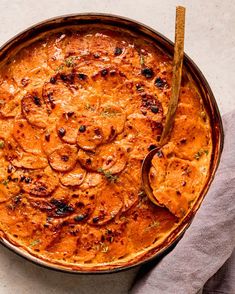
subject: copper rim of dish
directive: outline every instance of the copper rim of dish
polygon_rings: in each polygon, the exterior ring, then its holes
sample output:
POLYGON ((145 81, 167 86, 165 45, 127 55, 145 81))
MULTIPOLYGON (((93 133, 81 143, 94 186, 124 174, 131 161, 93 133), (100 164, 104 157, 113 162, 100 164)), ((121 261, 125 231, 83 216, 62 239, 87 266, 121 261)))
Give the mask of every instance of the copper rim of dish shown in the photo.
MULTIPOLYGON (((214 96, 207 81, 202 73, 195 63, 184 53, 184 66, 186 71, 190 73, 201 95, 206 109, 210 118, 212 129, 212 140, 213 148, 208 180, 204 188, 190 212, 178 228, 170 234, 163 244, 151 249, 141 256, 130 261, 127 265, 121 266, 93 266, 91 270, 86 270, 75 268, 72 266, 63 266, 40 259, 34 256, 25 250, 9 242, 4 236, 0 236, 1 244, 30 261, 44 267, 60 271, 66 272, 83 274, 102 273, 110 273, 129 269, 136 266, 141 265, 154 259, 163 257, 166 254, 174 247, 191 223, 193 218, 201 204, 212 182, 219 163, 223 147, 224 136, 222 122, 218 107, 214 96)), ((161 34, 149 27, 141 23, 121 16, 106 14, 87 13, 85 14, 76 14, 61 16, 43 21, 31 27, 20 33, 11 39, 0 48, 0 64, 3 60, 7 59, 14 49, 23 46, 28 41, 34 38, 40 34, 69 26, 78 26, 84 24, 100 24, 123 28, 129 31, 134 32, 143 37, 150 39, 159 47, 172 56, 174 45, 171 41, 161 34)))

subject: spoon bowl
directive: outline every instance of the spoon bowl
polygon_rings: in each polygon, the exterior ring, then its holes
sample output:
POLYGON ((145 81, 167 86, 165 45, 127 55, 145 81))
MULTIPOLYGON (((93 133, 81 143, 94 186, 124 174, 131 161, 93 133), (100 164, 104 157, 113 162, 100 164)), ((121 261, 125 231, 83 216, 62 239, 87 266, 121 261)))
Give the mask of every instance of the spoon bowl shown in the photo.
POLYGON ((156 198, 154 197, 152 189, 150 183, 149 178, 149 174, 151 166, 152 158, 153 160, 154 155, 158 153, 160 149, 160 147, 156 147, 149 152, 144 159, 142 166, 141 174, 142 178, 142 185, 145 192, 148 198, 155 204, 161 207, 164 207, 164 205, 160 204, 156 198))

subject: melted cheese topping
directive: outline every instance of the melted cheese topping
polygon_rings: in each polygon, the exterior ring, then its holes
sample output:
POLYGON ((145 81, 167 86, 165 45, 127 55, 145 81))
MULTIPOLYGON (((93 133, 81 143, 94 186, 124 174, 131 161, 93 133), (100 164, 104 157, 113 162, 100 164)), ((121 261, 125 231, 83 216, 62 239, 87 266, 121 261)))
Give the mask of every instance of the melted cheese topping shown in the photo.
POLYGON ((145 196, 141 186, 141 163, 147 153, 157 145, 163 127, 171 90, 172 68, 172 59, 149 41, 141 40, 126 32, 119 30, 115 32, 106 28, 86 27, 79 31, 73 29, 47 35, 22 49, 0 68, 0 228, 9 241, 25 249, 33 255, 50 262, 83 270, 95 268, 101 269, 121 266, 138 259, 150 249, 159 247, 179 225, 190 210, 202 190, 207 179, 211 156, 211 133, 210 124, 201 99, 188 74, 184 70, 178 110, 170 141, 153 159, 150 177, 155 196, 165 207, 154 206, 145 196))

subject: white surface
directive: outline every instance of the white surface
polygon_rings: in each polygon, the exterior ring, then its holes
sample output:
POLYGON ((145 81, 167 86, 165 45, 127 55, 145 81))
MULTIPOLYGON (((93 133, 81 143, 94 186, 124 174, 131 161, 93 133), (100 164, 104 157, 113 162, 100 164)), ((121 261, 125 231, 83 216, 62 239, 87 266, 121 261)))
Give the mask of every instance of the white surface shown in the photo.
MULTIPOLYGON (((185 51, 197 64, 206 77, 216 97, 221 112, 225 113, 235 108, 235 99, 234 95, 235 77, 234 71, 235 67, 235 0, 191 0, 186 1, 160 0, 57 0, 0 0, 0 46, 17 33, 38 22, 48 18, 69 13, 94 12, 103 12, 116 14, 129 17, 144 23, 154 28, 172 40, 174 33, 174 24, 175 6, 182 3, 187 9, 185 51)), ((41 294, 54 293, 104 294, 108 293, 117 294, 125 294, 134 276, 134 271, 102 276, 76 276, 50 271, 34 265, 15 255, 4 248, 0 246, 0 294, 27 293, 41 294)))

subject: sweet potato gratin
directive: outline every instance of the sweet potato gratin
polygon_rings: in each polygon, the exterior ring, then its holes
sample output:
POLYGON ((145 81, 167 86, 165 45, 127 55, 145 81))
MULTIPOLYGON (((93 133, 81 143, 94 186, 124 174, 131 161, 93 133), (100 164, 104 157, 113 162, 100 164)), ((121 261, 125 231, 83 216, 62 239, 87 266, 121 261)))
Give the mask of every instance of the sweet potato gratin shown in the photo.
POLYGON ((0 229, 9 242, 27 251, 32 255, 52 263, 82 270, 109 268, 122 266, 135 259, 137 260, 150 249, 159 247, 179 225, 187 215, 194 202, 199 196, 208 178, 212 149, 210 121, 204 108, 202 100, 189 74, 184 70, 181 90, 175 123, 170 140, 154 158, 150 172, 150 180, 156 197, 165 207, 154 206, 146 197, 141 186, 141 165, 144 158, 149 151, 157 146, 163 128, 171 91, 172 69, 172 58, 158 48, 150 41, 138 38, 133 34, 121 29, 112 30, 108 27, 83 26, 79 29, 71 28, 45 34, 17 52, 0 67, 0 229))

